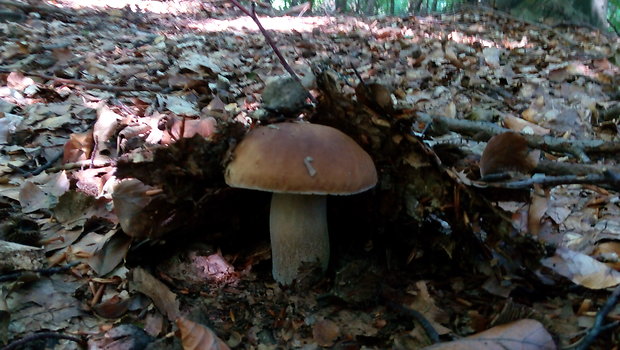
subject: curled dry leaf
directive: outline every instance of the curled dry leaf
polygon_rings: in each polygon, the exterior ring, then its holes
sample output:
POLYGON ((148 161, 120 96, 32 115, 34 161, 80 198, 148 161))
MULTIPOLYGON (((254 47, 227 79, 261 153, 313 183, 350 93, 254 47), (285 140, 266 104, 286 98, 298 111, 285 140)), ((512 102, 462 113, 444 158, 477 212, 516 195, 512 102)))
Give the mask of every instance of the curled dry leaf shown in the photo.
POLYGON ((556 250, 554 256, 542 260, 541 263, 561 275, 570 279, 575 283, 591 289, 600 289, 612 287, 620 284, 620 272, 613 270, 603 263, 596 260, 590 256, 561 247, 556 250))
POLYGON ((119 220, 121 227, 126 234, 133 237, 141 237, 148 234, 148 229, 152 222, 143 212, 143 209, 149 204, 152 199, 146 192, 153 189, 153 188, 144 184, 140 181, 136 179, 128 179, 117 184, 114 188, 112 195, 114 206, 114 210, 119 220))
POLYGON ((110 232, 109 237, 103 241, 101 245, 98 245, 97 250, 89 257, 88 262, 89 266, 100 276, 106 275, 122 262, 126 255, 131 245, 131 238, 126 235, 119 232, 110 232))
POLYGON ((620 271, 620 261, 618 261, 617 257, 620 257, 620 241, 608 241, 606 242, 597 243, 592 254, 592 255, 597 257, 598 260, 603 260, 609 267, 614 269, 620 271))
POLYGON ((100 303, 93 306, 92 309, 98 316, 108 319, 114 319, 119 318, 125 314, 128 310, 131 299, 127 298, 123 299, 118 295, 114 295, 113 297, 105 301, 100 303))
POLYGON ((556 346, 551 336, 540 322, 530 319, 523 319, 517 321, 495 327, 474 335, 455 341, 438 344, 428 347, 422 349, 424 350, 555 350, 556 346))
POLYGON ((536 185, 534 189, 531 194, 531 199, 529 208, 528 213, 528 229, 531 235, 538 235, 541 230, 542 219, 545 214, 548 207, 548 203, 550 196, 549 189, 544 189, 537 185, 536 185))
POLYGON ((65 143, 64 147, 63 160, 63 164, 75 162, 82 160, 90 159, 94 143, 93 138, 93 133, 91 129, 90 131, 83 133, 75 133, 70 135, 70 139, 65 143))
POLYGON ((503 123, 505 127, 512 130, 516 132, 522 132, 527 134, 540 135, 546 135, 550 134, 550 130, 533 123, 524 119, 520 118, 510 115, 505 115, 503 118, 503 123))
POLYGON ((216 132, 217 122, 214 117, 208 117, 204 119, 191 120, 187 119, 183 122, 182 120, 174 119, 172 125, 163 135, 161 143, 167 145, 174 142, 179 139, 180 139, 181 129, 183 129, 183 138, 190 138, 197 134, 205 138, 211 137, 216 132))
MULTIPOLYGON (((105 143, 112 138, 116 132, 119 122, 123 118, 105 105, 101 105, 97 110, 97 120, 93 128, 93 139, 97 144, 97 153, 102 154, 101 152, 109 148, 109 146, 105 143)), ((94 159, 98 159, 96 155, 94 159)))
POLYGON ((59 197, 69 189, 69 181, 64 171, 59 173, 50 175, 44 175, 42 179, 35 184, 35 180, 27 181, 21 186, 18 199, 22 207, 22 213, 30 213, 40 209, 46 209, 53 208, 57 203, 59 197))
POLYGON ((527 141, 522 135, 512 132, 507 132, 493 136, 488 142, 481 157, 480 164, 480 172, 483 177, 487 175, 513 171, 523 173, 529 173, 536 167, 540 153, 537 151, 530 152, 527 141))
POLYGON ((183 318, 178 318, 176 322, 181 334, 181 340, 184 350, 228 350, 230 349, 222 340, 218 338, 212 330, 202 325, 183 318))

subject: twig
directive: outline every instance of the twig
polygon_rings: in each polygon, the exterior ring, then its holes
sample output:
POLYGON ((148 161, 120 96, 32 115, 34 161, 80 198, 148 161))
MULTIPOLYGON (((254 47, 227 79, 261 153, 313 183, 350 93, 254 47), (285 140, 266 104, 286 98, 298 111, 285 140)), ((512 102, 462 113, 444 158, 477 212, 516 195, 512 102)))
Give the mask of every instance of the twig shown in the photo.
POLYGON ((400 312, 410 316, 421 326, 428 337, 432 344, 438 343, 440 341, 438 332, 434 328, 432 325, 423 314, 416 310, 408 307, 397 302, 388 299, 386 301, 387 305, 396 310, 400 312))
MULTIPOLYGON (((277 47, 270 35, 262 25, 253 7, 251 12, 236 0, 230 0, 233 4, 254 21, 265 38, 267 42, 272 48, 286 71, 301 85, 303 85, 299 77, 287 62, 283 55, 277 47)), ((306 95, 314 104, 318 103, 316 99, 306 89, 306 95)))
POLYGON ((9 167, 15 171, 19 172, 19 173, 25 177, 35 176, 39 174, 47 169, 52 167, 52 165, 58 161, 63 155, 63 151, 62 151, 57 154, 57 155, 53 157, 45 163, 35 169, 31 171, 29 171, 25 170, 20 167, 10 164, 8 164, 9 167))
POLYGON ((541 173, 551 175, 579 175, 598 174, 602 174, 607 171, 620 174, 620 167, 616 166, 602 166, 599 164, 591 164, 571 163, 541 159, 534 169, 533 173, 541 173))
POLYGON ((21 71, 22 70, 16 70, 5 68, 0 68, 0 73, 5 73, 18 72, 24 75, 28 75, 54 81, 59 83, 66 84, 79 85, 89 89, 96 89, 115 92, 136 91, 145 91, 158 92, 162 90, 162 88, 157 86, 147 87, 135 86, 137 87, 121 86, 115 86, 91 83, 73 79, 67 79, 38 73, 21 71))
MULTIPOLYGON (((522 134, 526 139, 530 147, 547 151, 551 151, 566 154, 570 154, 587 163, 590 159, 587 154, 590 153, 613 153, 620 152, 620 142, 608 142, 601 140, 569 140, 548 136, 530 135, 522 134)), ((425 113, 417 112, 417 119, 427 124, 431 123, 433 129, 439 132, 447 130, 467 135, 475 135, 486 141, 493 136, 502 133, 512 131, 492 123, 448 118, 440 116, 432 116, 425 113)))
POLYGON ((49 168, 47 172, 51 173, 63 170, 67 170, 78 169, 85 167, 92 169, 103 168, 109 166, 111 166, 115 163, 111 162, 106 162, 90 164, 90 160, 85 160, 87 161, 82 161, 71 163, 64 164, 59 166, 49 168))
POLYGON ((12 342, 0 349, 1 350, 10 350, 17 349, 22 347, 26 344, 33 341, 49 338, 62 339, 70 340, 84 346, 87 344, 83 338, 61 333, 51 332, 47 332, 39 332, 30 334, 22 338, 12 342))
POLYGON ((0 282, 14 281, 20 278, 23 274, 28 273, 34 273, 38 274, 42 276, 50 276, 54 274, 63 272, 69 270, 74 267, 81 263, 77 261, 68 264, 64 266, 59 266, 47 268, 31 270, 25 270, 4 274, 0 275, 0 282))
POLYGON ((609 172, 605 172, 602 174, 590 174, 583 176, 569 175, 557 176, 535 175, 528 179, 504 182, 483 182, 485 187, 492 187, 512 189, 524 189, 529 188, 536 184, 547 186, 554 186, 566 184, 587 184, 610 185, 616 189, 620 189, 620 175, 609 172))
POLYGON ((618 302, 620 295, 620 284, 614 290, 597 314, 595 318, 594 324, 583 338, 575 344, 566 348, 566 349, 587 350, 600 334, 605 331, 618 326, 620 322, 616 321, 605 325, 603 324, 605 319, 618 302))

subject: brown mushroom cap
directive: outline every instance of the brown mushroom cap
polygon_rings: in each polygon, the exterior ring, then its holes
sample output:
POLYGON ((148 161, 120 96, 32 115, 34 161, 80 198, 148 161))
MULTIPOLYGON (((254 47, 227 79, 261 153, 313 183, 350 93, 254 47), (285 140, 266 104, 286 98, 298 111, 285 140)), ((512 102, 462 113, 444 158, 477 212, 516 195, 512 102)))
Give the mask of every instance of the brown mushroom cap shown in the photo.
POLYGON ((281 123, 256 128, 248 133, 235 150, 233 159, 226 169, 225 180, 228 186, 281 193, 349 195, 365 191, 376 185, 377 175, 372 159, 353 139, 336 129, 323 125, 304 123, 281 123))

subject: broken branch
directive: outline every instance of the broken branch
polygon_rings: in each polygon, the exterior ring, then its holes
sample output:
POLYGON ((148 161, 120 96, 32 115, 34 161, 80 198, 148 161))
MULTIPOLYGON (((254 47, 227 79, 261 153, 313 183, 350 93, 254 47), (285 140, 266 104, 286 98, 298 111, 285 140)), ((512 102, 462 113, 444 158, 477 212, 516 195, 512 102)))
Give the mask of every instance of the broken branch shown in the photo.
MULTIPOLYGON (((549 136, 530 135, 522 134, 526 138, 529 147, 549 151, 573 155, 585 163, 590 162, 589 153, 615 153, 620 151, 620 142, 608 142, 601 140, 570 140, 549 136)), ((496 134, 513 131, 502 127, 493 123, 455 119, 418 112, 416 115, 418 120, 427 124, 431 124, 431 128, 436 131, 445 133, 444 130, 456 132, 463 135, 467 135, 471 136, 475 135, 486 141, 496 134)))

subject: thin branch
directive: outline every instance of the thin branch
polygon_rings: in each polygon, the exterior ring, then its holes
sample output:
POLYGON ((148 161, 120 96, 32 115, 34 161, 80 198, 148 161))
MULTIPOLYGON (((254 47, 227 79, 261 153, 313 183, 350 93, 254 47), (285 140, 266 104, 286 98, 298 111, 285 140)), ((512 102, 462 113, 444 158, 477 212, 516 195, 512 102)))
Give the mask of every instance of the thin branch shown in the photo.
POLYGON ((80 161, 72 163, 68 163, 58 166, 49 168, 47 172, 51 173, 63 170, 68 170, 79 169, 87 167, 90 169, 95 169, 102 168, 114 165, 114 162, 110 162, 92 163, 92 165, 89 159, 84 161, 80 161))
MULTIPOLYGON (((565 154, 571 154, 586 163, 591 161, 587 154, 598 153, 613 153, 620 152, 620 142, 608 142, 601 140, 569 140, 548 136, 530 135, 522 134, 526 139, 529 147, 533 148, 565 154)), ((452 131, 457 133, 471 136, 475 135, 485 141, 498 134, 513 131, 493 123, 455 119, 418 112, 416 115, 416 119, 430 125, 435 132, 445 133, 447 131, 452 131)))
POLYGON ((53 332, 36 332, 28 335, 22 338, 12 342, 0 349, 1 350, 12 350, 21 348, 28 343, 32 342, 37 340, 50 338, 70 340, 84 346, 86 345, 86 341, 82 338, 66 334, 59 333, 53 332))
POLYGON ((43 276, 49 276, 69 270, 74 267, 81 263, 77 261, 71 263, 64 266, 58 266, 47 268, 31 270, 18 271, 10 273, 0 275, 0 282, 14 281, 18 279, 26 273, 34 273, 43 276))
POLYGON ((18 70, 9 69, 5 67, 4 68, 0 67, 0 73, 5 73, 18 72, 26 76, 33 76, 53 81, 62 84, 79 85, 89 89, 97 89, 107 91, 118 92, 145 91, 158 92, 162 90, 162 88, 158 86, 145 87, 139 86, 135 87, 123 86, 115 86, 91 83, 78 80, 61 78, 53 76, 37 73, 18 70))
POLYGON ((53 164, 57 162, 63 155, 63 151, 62 151, 57 154, 57 155, 53 157, 45 163, 35 169, 31 171, 29 171, 25 170, 20 167, 10 164, 7 165, 13 170, 19 173, 25 177, 35 176, 39 174, 47 169, 51 168, 53 164))
MULTIPOLYGON (((272 48, 286 71, 301 85, 303 85, 299 77, 287 62, 283 55, 277 47, 271 36, 262 25, 253 7, 251 12, 236 0, 230 0, 233 4, 254 21, 265 38, 267 42, 272 48)), ((306 95, 314 104, 318 103, 316 99, 306 89, 306 95)))
POLYGON ((387 304, 391 307, 398 311, 410 316, 421 326, 428 337, 432 344, 436 344, 441 340, 438 333, 430 322, 423 314, 418 311, 414 309, 393 301, 387 299, 387 304))
POLYGON ((536 184, 547 186, 554 186, 566 184, 586 184, 609 185, 616 189, 620 189, 620 174, 617 174, 609 172, 605 172, 602 174, 590 174, 583 176, 569 175, 557 176, 535 175, 528 179, 504 182, 478 182, 485 187, 492 187, 512 189, 524 189, 529 188, 536 184))
POLYGON ((604 325, 604 321, 607 316, 617 304, 620 297, 620 284, 614 290, 597 314, 593 325, 588 332, 578 343, 568 347, 577 350, 587 350, 600 334, 605 331, 618 326, 619 322, 617 321, 604 325))

